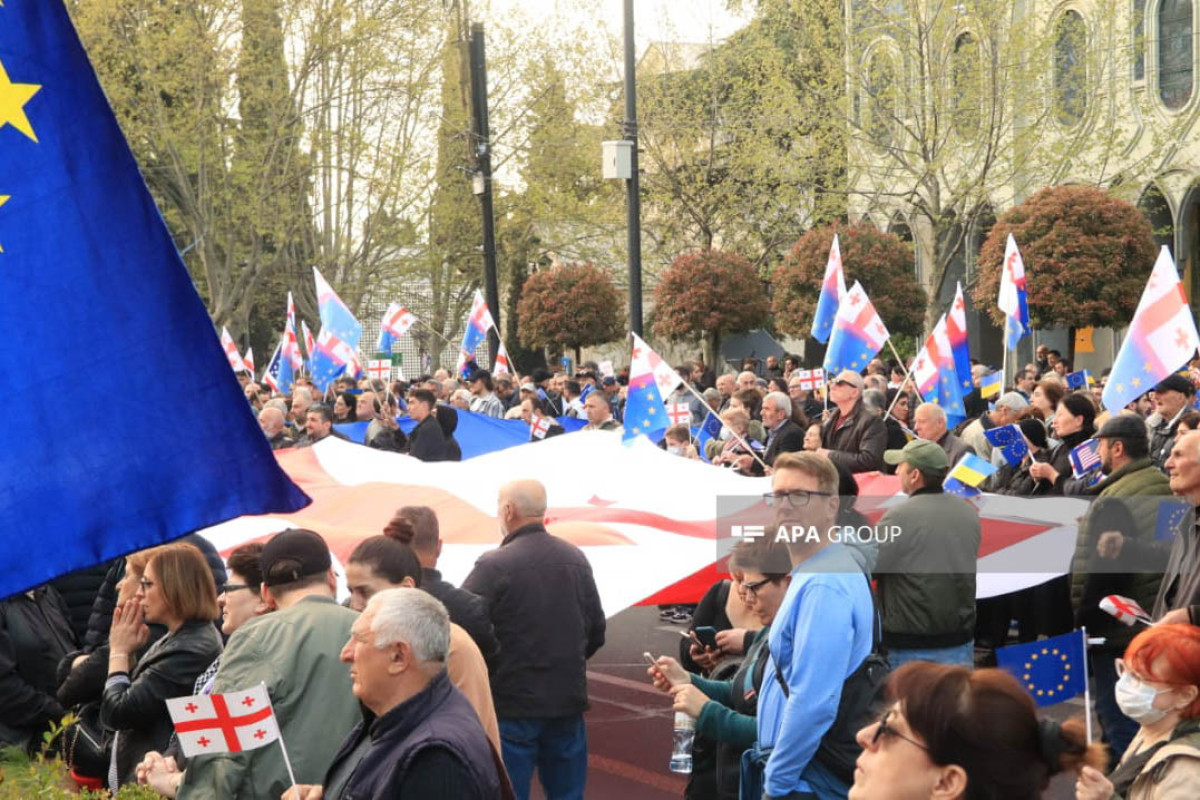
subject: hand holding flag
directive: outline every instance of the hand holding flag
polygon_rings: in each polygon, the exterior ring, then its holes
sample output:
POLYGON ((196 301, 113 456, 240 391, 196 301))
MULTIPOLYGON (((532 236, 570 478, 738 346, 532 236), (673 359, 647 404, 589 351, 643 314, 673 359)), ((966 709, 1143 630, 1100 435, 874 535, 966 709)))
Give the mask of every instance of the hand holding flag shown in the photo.
POLYGON ((260 685, 245 691, 174 698, 167 699, 166 704, 184 755, 190 758, 201 755, 245 751, 265 746, 280 738, 278 725, 265 685, 260 685))
POLYGON ((1108 595, 1101 600, 1099 606, 1102 610, 1111 615, 1127 626, 1132 626, 1138 622, 1147 625, 1152 625, 1153 621, 1147 613, 1135 600, 1118 595, 1108 595))
POLYGON ((1017 424, 1011 424, 984 431, 984 435, 994 448, 998 448, 1008 464, 1014 466, 1019 465, 1029 452, 1029 445, 1017 424))

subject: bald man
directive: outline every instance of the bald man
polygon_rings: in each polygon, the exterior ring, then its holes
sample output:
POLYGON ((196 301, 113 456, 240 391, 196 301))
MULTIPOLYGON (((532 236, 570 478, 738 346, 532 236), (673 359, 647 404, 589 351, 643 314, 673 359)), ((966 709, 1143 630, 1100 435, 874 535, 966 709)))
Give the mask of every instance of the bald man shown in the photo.
POLYGON ((503 759, 518 798, 528 798, 535 766, 547 798, 583 798, 587 771, 587 746, 583 715, 587 705, 586 661, 605 643, 605 618, 589 562, 577 547, 548 533, 544 525, 547 502, 545 487, 537 480, 519 480, 504 485, 499 491, 497 517, 503 538, 498 548, 482 555, 461 587, 486 599, 500 649, 491 668, 491 686, 501 734, 503 759))
POLYGON ((295 442, 287 435, 285 428, 285 416, 277 407, 267 406, 259 412, 258 419, 262 430, 273 450, 277 450, 294 446, 295 442))

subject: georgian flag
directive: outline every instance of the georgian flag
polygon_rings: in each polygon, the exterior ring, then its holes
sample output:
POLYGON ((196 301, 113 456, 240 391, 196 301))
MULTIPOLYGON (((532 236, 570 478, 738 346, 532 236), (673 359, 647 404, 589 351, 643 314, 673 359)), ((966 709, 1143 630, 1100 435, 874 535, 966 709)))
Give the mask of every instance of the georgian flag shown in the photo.
POLYGON ((247 690, 220 694, 200 695, 167 699, 166 704, 184 755, 190 758, 200 755, 238 752, 260 748, 280 738, 279 728, 264 684, 247 690))
POLYGON ((1147 625, 1152 625, 1153 621, 1145 610, 1135 600, 1119 595, 1110 595, 1103 598, 1099 605, 1102 610, 1111 615, 1127 626, 1133 626, 1137 621, 1147 625))
POLYGON ((550 417, 538 417, 535 422, 531 425, 531 434, 534 439, 544 439, 549 431, 553 421, 550 417))
POLYGON ((231 368, 236 372, 241 372, 246 370, 246 366, 243 359, 226 327, 222 326, 220 339, 231 368))
POLYGON ((690 425, 691 421, 691 411, 688 403, 675 403, 667 406, 667 413, 672 425, 690 425))

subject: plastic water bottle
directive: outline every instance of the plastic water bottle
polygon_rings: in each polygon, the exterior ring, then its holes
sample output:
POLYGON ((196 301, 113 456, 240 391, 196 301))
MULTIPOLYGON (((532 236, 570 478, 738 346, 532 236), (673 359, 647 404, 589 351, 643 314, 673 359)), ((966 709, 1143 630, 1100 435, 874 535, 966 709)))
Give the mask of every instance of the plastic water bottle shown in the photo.
POLYGON ((692 751, 695 730, 695 724, 693 719, 684 712, 676 712, 674 721, 673 744, 673 750, 669 765, 669 770, 676 773, 691 774, 693 766, 692 751))

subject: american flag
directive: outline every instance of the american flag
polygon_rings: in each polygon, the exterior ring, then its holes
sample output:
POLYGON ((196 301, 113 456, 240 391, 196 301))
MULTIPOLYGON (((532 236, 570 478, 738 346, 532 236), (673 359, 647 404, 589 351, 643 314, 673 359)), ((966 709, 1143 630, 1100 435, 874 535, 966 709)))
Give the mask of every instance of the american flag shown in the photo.
POLYGON ((1078 478, 1101 466, 1101 459, 1098 452, 1099 440, 1093 437, 1076 447, 1069 453, 1074 475, 1078 478))

